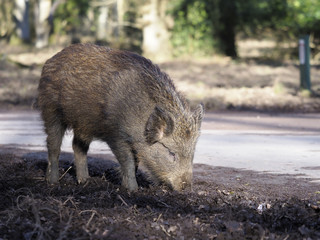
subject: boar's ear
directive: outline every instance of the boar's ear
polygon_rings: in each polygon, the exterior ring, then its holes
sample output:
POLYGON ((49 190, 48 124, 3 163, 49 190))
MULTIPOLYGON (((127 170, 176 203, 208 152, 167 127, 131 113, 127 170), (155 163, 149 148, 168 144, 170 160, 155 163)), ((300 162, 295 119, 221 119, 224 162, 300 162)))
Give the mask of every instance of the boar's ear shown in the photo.
POLYGON ((202 103, 200 104, 199 104, 193 113, 192 116, 198 129, 200 129, 202 120, 204 115, 204 107, 202 103))
POLYGON ((166 136, 170 135, 173 131, 174 127, 174 122, 172 114, 168 112, 166 112, 159 107, 156 107, 150 116, 147 122, 145 132, 146 139, 148 143, 152 144, 158 141, 164 137, 166 134, 166 136))

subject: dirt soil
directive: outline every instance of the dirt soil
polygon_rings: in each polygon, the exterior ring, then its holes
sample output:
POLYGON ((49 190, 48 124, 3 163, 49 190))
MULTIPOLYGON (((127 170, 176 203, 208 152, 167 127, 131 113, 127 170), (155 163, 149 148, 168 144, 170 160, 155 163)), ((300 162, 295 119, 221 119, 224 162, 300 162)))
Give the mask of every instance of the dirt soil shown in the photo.
POLYGON ((193 191, 180 193, 171 191, 163 186, 155 186, 143 172, 138 172, 139 191, 131 193, 121 190, 117 164, 111 155, 91 155, 89 161, 90 181, 84 185, 77 185, 71 154, 63 153, 61 157, 61 176, 60 184, 56 186, 47 185, 44 178, 47 163, 46 152, 34 152, 18 149, 13 146, 0 146, 0 239, 166 239, 320 239, 320 184, 310 183, 310 179, 298 178, 286 175, 278 175, 218 167, 214 168, 209 166, 195 164, 194 169, 193 191))

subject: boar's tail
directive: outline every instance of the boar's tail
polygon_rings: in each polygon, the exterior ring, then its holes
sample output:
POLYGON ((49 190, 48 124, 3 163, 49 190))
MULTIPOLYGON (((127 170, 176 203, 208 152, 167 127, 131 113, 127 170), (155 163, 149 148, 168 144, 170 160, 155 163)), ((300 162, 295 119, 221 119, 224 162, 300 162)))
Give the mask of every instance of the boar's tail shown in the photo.
POLYGON ((39 98, 34 98, 32 102, 31 109, 34 110, 39 110, 38 99, 39 98))

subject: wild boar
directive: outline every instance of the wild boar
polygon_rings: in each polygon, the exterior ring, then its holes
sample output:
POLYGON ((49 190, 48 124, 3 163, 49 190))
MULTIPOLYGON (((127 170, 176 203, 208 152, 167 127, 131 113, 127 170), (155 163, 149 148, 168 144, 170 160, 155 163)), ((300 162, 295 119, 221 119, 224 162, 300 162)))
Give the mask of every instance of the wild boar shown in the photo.
POLYGON ((204 110, 201 104, 192 113, 186 99, 178 93, 170 77, 149 60, 137 54, 126 51, 117 50, 92 44, 76 44, 68 47, 47 60, 43 68, 39 85, 37 103, 40 110, 47 136, 48 164, 46 178, 50 184, 58 183, 59 179, 58 165, 61 144, 66 129, 72 129, 74 134, 72 145, 74 152, 77 181, 82 184, 88 179, 87 154, 90 143, 94 140, 101 140, 107 143, 121 165, 122 187, 130 191, 137 190, 136 171, 140 162, 149 170, 155 182, 166 184, 174 190, 190 189, 192 184, 192 177, 193 159, 197 140, 199 136, 204 110))

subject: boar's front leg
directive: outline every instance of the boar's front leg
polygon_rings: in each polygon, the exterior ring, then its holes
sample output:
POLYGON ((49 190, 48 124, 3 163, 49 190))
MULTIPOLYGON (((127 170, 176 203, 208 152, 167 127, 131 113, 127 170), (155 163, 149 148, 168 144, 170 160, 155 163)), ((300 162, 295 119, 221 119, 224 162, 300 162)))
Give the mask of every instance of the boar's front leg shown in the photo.
POLYGON ((118 143, 113 143, 109 145, 115 155, 121 166, 122 180, 122 186, 123 188, 128 190, 129 191, 134 191, 138 189, 138 185, 136 179, 136 167, 137 169, 135 158, 131 149, 130 145, 126 142, 116 142, 118 143))
POLYGON ((74 152, 75 161, 76 171, 77 180, 79 184, 84 183, 86 182, 89 177, 88 170, 87 157, 87 153, 89 148, 90 142, 88 143, 75 134, 73 139, 73 143, 72 145, 74 152))

